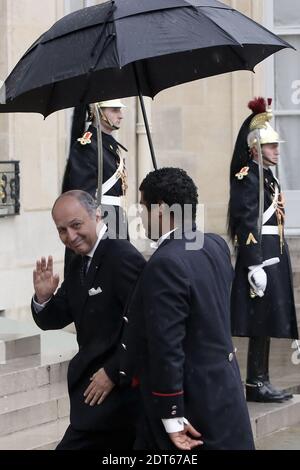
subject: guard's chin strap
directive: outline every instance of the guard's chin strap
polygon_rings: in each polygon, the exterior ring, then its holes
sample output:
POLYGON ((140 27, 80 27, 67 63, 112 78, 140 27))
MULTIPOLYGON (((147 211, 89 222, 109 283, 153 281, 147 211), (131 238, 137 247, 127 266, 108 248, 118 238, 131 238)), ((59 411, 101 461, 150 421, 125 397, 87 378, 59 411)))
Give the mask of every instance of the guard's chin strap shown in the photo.
POLYGON ((263 162, 270 163, 268 164, 274 165, 276 164, 269 159, 263 155, 263 162))
POLYGON ((119 127, 115 126, 112 122, 113 121, 110 121, 104 113, 102 109, 99 106, 98 108, 100 112, 100 115, 102 120, 107 123, 112 130, 119 130, 119 127))
MULTIPOLYGON (((266 162, 264 163, 268 163, 272 165, 275 165, 274 162, 273 162, 264 155, 262 151, 262 157, 263 163, 266 162)), ((252 157, 253 159, 253 155, 252 153, 252 157)))

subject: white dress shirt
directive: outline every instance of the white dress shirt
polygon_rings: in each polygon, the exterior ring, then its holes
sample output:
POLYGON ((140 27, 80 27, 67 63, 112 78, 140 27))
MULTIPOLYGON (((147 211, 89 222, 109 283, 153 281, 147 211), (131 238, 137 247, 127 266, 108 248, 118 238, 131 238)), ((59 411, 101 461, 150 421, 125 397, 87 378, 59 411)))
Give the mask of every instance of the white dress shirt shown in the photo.
POLYGON ((177 227, 164 234, 155 242, 153 242, 150 244, 151 248, 155 249, 155 250, 162 244, 164 240, 168 239, 171 233, 175 232, 177 229, 177 227))

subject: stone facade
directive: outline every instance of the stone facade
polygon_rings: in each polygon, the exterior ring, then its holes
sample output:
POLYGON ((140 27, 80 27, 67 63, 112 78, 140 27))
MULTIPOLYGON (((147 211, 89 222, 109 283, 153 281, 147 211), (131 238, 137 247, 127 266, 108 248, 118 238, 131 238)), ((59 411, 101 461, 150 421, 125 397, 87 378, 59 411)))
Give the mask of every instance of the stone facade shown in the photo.
MULTIPOLYGON (((264 64, 256 67, 256 74, 237 72, 182 85, 162 92, 153 101, 146 99, 156 152, 159 166, 177 166, 185 168, 199 186, 200 200, 205 204, 205 230, 224 234, 226 230, 226 214, 228 198, 228 176, 233 144, 241 122, 247 115, 246 102, 253 96, 264 92, 264 64)), ((63 248, 57 237, 51 218, 50 211, 55 198, 59 195, 64 167, 68 151, 68 111, 61 111, 50 116, 44 121, 42 116, 31 114, 0 115, 0 128, 1 160, 20 160, 21 188, 21 216, 0 218, 0 307, 5 307, 6 315, 26 318, 32 293, 32 271, 35 260, 42 255, 53 254, 56 269, 62 272, 63 248)), ((65 4, 63 0, 0 0, 0 79, 4 80, 15 64, 30 45, 57 20, 65 14, 65 4)), ((127 162, 129 177, 129 203, 137 202, 139 182, 151 167, 144 129, 136 98, 126 99, 127 108, 123 126, 117 137, 129 150, 127 162)), ((259 0, 234 0, 225 2, 261 23, 263 15, 263 3, 259 0)))

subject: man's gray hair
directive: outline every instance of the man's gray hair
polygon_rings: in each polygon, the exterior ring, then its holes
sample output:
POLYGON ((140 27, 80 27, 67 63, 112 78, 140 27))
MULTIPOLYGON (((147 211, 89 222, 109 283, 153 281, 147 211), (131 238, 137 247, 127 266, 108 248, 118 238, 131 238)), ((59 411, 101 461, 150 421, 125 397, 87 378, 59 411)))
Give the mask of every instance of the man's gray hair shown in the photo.
POLYGON ((88 193, 84 191, 80 190, 72 190, 64 193, 57 198, 53 206, 52 211, 52 213, 54 209, 57 202, 61 199, 65 197, 70 197, 76 199, 86 210, 90 216, 94 216, 96 214, 97 206, 96 200, 88 193))

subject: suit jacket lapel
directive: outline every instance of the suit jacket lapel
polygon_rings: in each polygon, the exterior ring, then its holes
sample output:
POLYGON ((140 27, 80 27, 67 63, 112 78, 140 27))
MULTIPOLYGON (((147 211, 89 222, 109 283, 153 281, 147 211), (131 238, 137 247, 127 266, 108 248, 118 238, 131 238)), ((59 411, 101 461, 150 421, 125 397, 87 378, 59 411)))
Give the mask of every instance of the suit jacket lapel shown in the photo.
POLYGON ((102 262, 102 260, 107 250, 107 249, 109 242, 109 238, 106 238, 101 240, 95 252, 88 270, 85 280, 85 282, 88 288, 89 289, 92 284, 100 266, 102 262))
MULTIPOLYGON (((90 264, 88 271, 84 280, 84 284, 82 286, 79 304, 78 303, 80 319, 81 320, 84 311, 85 305, 88 300, 89 296, 89 291, 92 286, 97 275, 99 269, 100 269, 103 258, 105 255, 109 241, 110 239, 106 238, 101 240, 95 252, 90 264)), ((100 286, 95 286, 98 287, 100 286)))

